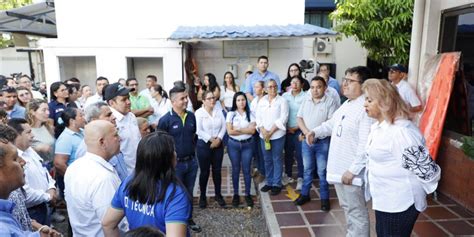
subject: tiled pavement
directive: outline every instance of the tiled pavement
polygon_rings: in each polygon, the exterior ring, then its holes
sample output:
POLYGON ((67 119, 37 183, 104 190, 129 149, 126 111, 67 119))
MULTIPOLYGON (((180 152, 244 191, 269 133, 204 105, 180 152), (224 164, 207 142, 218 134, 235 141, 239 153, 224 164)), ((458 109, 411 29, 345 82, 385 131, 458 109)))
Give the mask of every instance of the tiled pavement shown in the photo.
MULTIPOLYGON (((268 230, 272 236, 293 236, 297 237, 314 236, 319 237, 328 236, 332 237, 345 236, 345 219, 343 211, 339 205, 336 193, 334 187, 330 185, 330 194, 331 212, 324 212, 320 210, 319 188, 319 183, 315 179, 311 193, 312 201, 302 206, 297 206, 286 196, 287 192, 284 188, 282 193, 276 196, 272 196, 267 193, 262 193, 258 198, 266 219, 268 230)), ((460 236, 474 236, 474 213, 470 212, 452 200, 442 194, 438 194, 437 200, 429 197, 427 210, 420 214, 414 228, 414 232, 412 236, 417 237, 460 236)), ((233 192, 231 177, 231 166, 227 155, 225 155, 222 170, 222 195, 230 202, 233 192)), ((371 208, 371 203, 369 203, 371 227, 371 236, 376 236, 375 231, 375 217, 374 212, 371 208)), ((214 197, 214 188, 211 176, 208 183, 207 196, 214 197)), ((194 191, 195 203, 197 203, 197 197, 199 197, 199 186, 197 177, 194 191)), ((243 198, 244 186, 242 173, 240 177, 239 193, 243 198)), ((255 188, 252 181, 252 195, 256 194, 255 188)), ((290 185, 295 189, 295 184, 290 185)))
MULTIPOLYGON (((314 236, 318 237, 323 236, 328 236, 332 237, 341 236, 345 236, 345 219, 343 211, 339 205, 334 187, 330 185, 330 194, 331 212, 324 212, 320 210, 320 204, 319 193, 317 189, 319 183, 315 180, 313 183, 313 188, 311 192, 312 201, 302 206, 297 206, 286 196, 287 192, 285 189, 278 196, 272 196, 267 193, 263 193, 260 200, 271 203, 271 205, 262 205, 266 218, 269 231, 272 236, 293 236, 297 237, 314 236)), ((474 214, 468 211, 450 199, 440 193, 436 201, 429 196, 428 209, 420 214, 414 228, 414 232, 411 236, 420 237, 457 236, 474 236, 474 214)), ((369 202, 371 229, 371 236, 376 236, 375 231, 375 215, 369 202)), ((295 184, 290 185, 295 189, 295 184)))

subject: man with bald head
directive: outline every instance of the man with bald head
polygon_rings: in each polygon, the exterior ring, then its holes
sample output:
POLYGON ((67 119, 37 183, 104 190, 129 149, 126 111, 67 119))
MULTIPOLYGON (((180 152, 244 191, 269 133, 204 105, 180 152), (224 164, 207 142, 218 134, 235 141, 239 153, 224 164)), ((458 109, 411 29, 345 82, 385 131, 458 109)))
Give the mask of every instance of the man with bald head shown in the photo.
MULTIPOLYGON (((115 125, 116 125, 116 119, 106 102, 101 101, 90 105, 86 107, 84 112, 85 118, 88 123, 95 120, 103 120, 108 121, 115 125)), ((122 182, 128 175, 129 175, 123 154, 120 152, 112 157, 109 161, 113 166, 117 172, 122 182)), ((76 151, 76 157, 82 157, 86 154, 87 150, 85 139, 80 144, 76 151)))
POLYGON ((112 165, 108 162, 120 149, 120 139, 117 129, 111 122, 103 120, 96 120, 87 124, 84 131, 87 150, 86 154, 69 166, 65 174, 65 197, 71 225, 74 236, 103 236, 101 221, 105 213, 108 208, 115 192, 118 188, 120 184, 120 178, 112 165))

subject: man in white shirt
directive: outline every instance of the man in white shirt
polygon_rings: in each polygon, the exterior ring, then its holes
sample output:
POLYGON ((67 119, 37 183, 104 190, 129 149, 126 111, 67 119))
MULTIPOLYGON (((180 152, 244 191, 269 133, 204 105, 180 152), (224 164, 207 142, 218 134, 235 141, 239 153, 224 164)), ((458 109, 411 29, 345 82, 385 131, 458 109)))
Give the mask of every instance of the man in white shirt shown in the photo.
POLYGON ((104 101, 103 96, 103 89, 107 84, 108 86, 109 82, 107 78, 101 76, 96 79, 96 94, 93 95, 88 98, 83 106, 83 108, 85 108, 90 105, 97 102, 102 101, 104 101))
POLYGON ((148 75, 146 78, 146 88, 139 92, 141 93, 138 93, 142 96, 146 96, 146 99, 147 97, 149 101, 152 101, 153 98, 152 98, 150 90, 153 87, 157 84, 157 77, 154 75, 148 75))
POLYGON ((393 64, 389 69, 388 75, 388 79, 392 82, 392 84, 396 86, 400 95, 405 102, 409 107, 411 112, 416 113, 422 111, 422 105, 415 91, 405 79, 407 72, 406 68, 400 64, 393 64))
POLYGON ((132 173, 135 167, 136 157, 136 152, 141 136, 135 115, 131 111, 131 103, 129 97, 130 90, 117 82, 104 87, 104 98, 110 107, 114 116, 116 119, 116 123, 121 140, 120 145, 120 151, 122 152, 127 168, 128 174, 132 173))
POLYGON ((110 206, 111 201, 120 184, 120 179, 113 166, 108 162, 113 156, 119 152, 120 144, 120 138, 117 130, 113 124, 107 121, 101 120, 97 120, 89 123, 85 128, 85 140, 87 148, 87 153, 82 157, 70 165, 66 171, 64 179, 65 183, 65 197, 72 231, 74 236, 104 236, 102 229, 101 223, 106 211, 110 206))
POLYGON ((48 202, 54 203, 57 198, 55 184, 55 180, 50 175, 48 171, 42 166, 43 159, 32 149, 31 144, 34 137, 30 126, 25 119, 13 118, 7 124, 14 129, 18 134, 14 144, 17 147, 19 156, 23 158, 26 163, 24 172, 25 174, 25 183, 23 187, 26 193, 26 198, 25 203, 31 218, 44 225, 51 225, 50 215, 48 209, 48 202))
POLYGON ((23 86, 30 90, 34 99, 44 99, 43 95, 38 91, 33 90, 32 86, 33 82, 29 76, 25 74, 26 75, 22 75, 17 81, 19 86, 23 86))
POLYGON ((362 91, 362 84, 368 77, 370 72, 367 67, 359 66, 347 69, 345 75, 343 82, 343 93, 348 99, 334 113, 332 118, 305 134, 308 144, 313 144, 314 138, 322 138, 327 136, 331 136, 328 158, 327 169, 327 181, 334 184, 340 204, 344 211, 347 222, 347 236, 368 237, 370 233, 368 211, 365 200, 361 179, 366 162, 365 151, 368 136, 373 120, 367 116, 364 106, 365 98, 362 91))

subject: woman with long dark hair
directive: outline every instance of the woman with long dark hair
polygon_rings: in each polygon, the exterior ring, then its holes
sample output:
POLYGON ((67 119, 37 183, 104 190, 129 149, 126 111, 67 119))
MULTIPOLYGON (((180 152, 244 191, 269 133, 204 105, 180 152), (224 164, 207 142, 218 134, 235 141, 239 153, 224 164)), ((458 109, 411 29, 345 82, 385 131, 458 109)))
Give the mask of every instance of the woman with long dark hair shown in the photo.
MULTIPOLYGON (((223 107, 219 100, 221 96, 221 89, 214 74, 210 73, 206 73, 204 77, 206 81, 206 77, 209 84, 209 85, 206 91, 211 91, 214 95, 216 99, 216 109, 223 111, 223 107)), ((204 101, 203 102, 204 104, 204 101)))
POLYGON ((140 142, 137 149, 137 158, 134 173, 124 180, 117 191, 112 201, 112 207, 107 212, 102 221, 103 229, 106 236, 119 236, 118 224, 125 215, 127 219, 131 230, 147 225, 158 228, 168 236, 186 236, 187 233, 186 228, 188 220, 191 214, 191 199, 182 183, 177 178, 175 172, 176 158, 175 145, 172 137, 165 132, 158 131, 145 136, 140 142))
POLYGON ((291 91, 291 82, 292 78, 296 76, 300 79, 302 85, 303 91, 307 91, 310 87, 309 82, 305 79, 304 79, 302 75, 302 71, 300 67, 297 63, 293 63, 291 64, 290 64, 287 71, 287 75, 286 79, 283 80, 281 84, 281 90, 280 94, 282 94, 286 92, 291 91))
POLYGON ((236 85, 234 76, 231 71, 227 71, 224 75, 224 80, 223 85, 220 89, 222 93, 219 99, 226 111, 230 111, 232 106, 234 95, 235 93, 239 91, 239 87, 236 85))
POLYGON ((226 121, 227 131, 229 135, 228 147, 228 152, 232 165, 232 180, 234 192, 232 203, 233 207, 238 207, 240 203, 239 190, 239 183, 240 170, 243 170, 245 186, 245 199, 248 207, 253 207, 253 200, 250 194, 251 182, 251 170, 253 147, 254 140, 253 140, 252 136, 255 132, 256 126, 255 118, 251 113, 245 93, 241 92, 238 92, 234 95, 231 109, 227 115, 226 121))

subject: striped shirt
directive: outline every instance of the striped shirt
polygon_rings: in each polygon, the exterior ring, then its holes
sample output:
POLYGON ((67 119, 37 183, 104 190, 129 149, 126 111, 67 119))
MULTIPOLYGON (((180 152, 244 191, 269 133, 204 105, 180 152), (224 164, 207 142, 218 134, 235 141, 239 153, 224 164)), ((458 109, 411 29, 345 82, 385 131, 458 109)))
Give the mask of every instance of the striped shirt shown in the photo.
MULTIPOLYGON (((329 151, 327 169, 328 176, 333 175, 341 176, 347 170, 356 175, 358 175, 365 166, 366 162, 365 149, 369 132, 374 120, 368 117, 364 107, 365 96, 361 95, 356 100, 348 100, 342 104, 340 108, 334 112, 332 118, 319 126, 313 129, 317 138, 322 138, 327 136, 331 136, 330 146, 329 151)), ((359 177, 363 177, 362 173, 359 177)))

